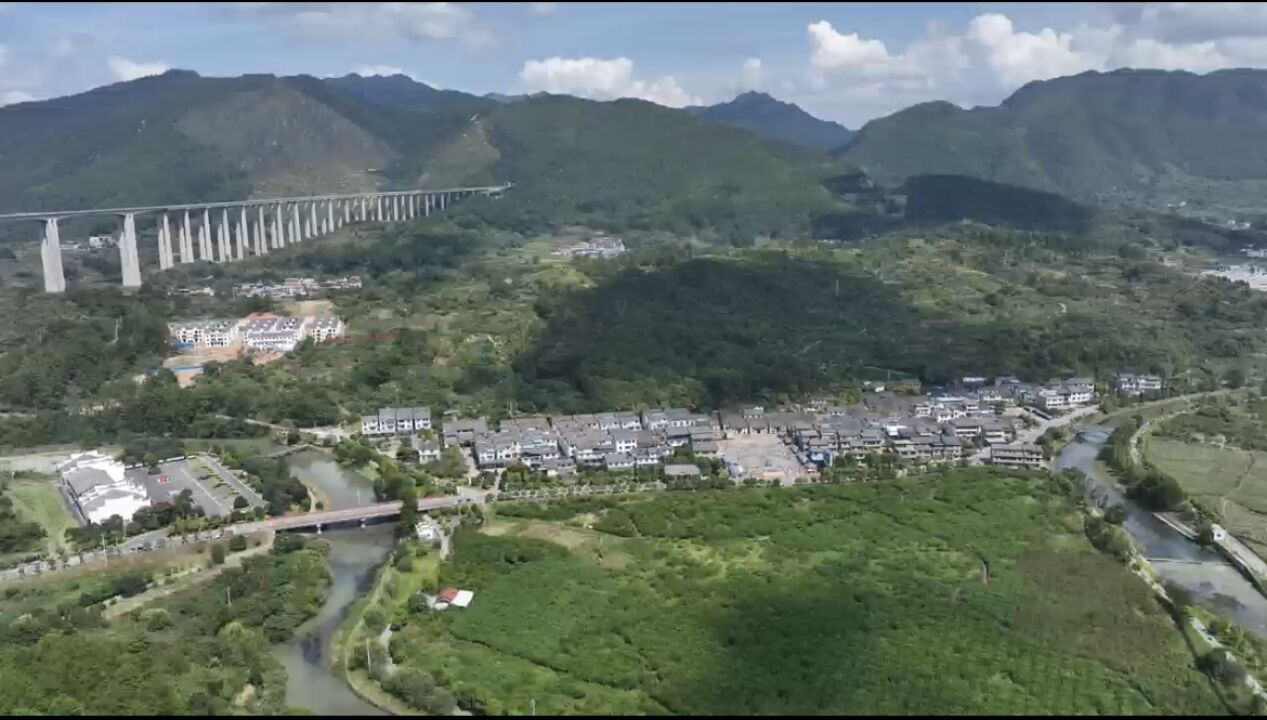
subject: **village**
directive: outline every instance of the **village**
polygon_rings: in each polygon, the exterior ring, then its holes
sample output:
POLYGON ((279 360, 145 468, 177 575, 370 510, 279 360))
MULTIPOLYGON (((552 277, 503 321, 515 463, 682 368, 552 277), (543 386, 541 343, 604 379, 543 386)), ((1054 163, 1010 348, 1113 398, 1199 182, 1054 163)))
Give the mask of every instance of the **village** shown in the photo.
MULTIPOLYGON (((987 386, 985 377, 966 377, 956 386, 923 393, 909 380, 895 388, 872 382, 859 403, 841 405, 822 400, 777 410, 754 405, 701 413, 679 408, 572 415, 535 415, 505 419, 494 429, 486 418, 444 417, 441 432, 435 432, 429 407, 384 408, 360 419, 360 434, 371 439, 408 435, 422 463, 438 460, 445 448, 458 446, 479 471, 497 471, 520 465, 549 477, 567 477, 588 469, 633 473, 654 468, 667 475, 695 473, 681 467, 681 457, 718 458, 732 479, 755 478, 789 484, 841 461, 862 461, 873 455, 890 455, 910 466, 967 460, 1009 467, 1038 468, 1047 461, 1038 441, 1045 431, 1095 407, 1098 398, 1091 378, 1073 378, 1041 384, 1026 383, 1013 376, 1000 376, 987 386)), ((1116 376, 1112 390, 1127 397, 1159 392, 1164 387, 1161 377, 1123 372, 1116 376)))

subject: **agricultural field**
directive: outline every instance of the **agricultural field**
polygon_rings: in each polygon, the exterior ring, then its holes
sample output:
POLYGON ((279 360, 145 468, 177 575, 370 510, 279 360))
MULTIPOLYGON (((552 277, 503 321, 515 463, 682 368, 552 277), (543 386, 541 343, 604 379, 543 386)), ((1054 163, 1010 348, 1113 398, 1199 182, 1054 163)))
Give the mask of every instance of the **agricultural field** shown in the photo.
POLYGON ((400 668, 425 672, 477 714, 543 713, 804 714, 1145 714, 1219 713, 1225 710, 1205 676, 1198 672, 1180 634, 1143 583, 1115 561, 1091 548, 1075 508, 1047 476, 1015 476, 987 468, 963 468, 891 483, 707 492, 639 499, 591 501, 560 507, 506 506, 480 530, 459 530, 452 555, 440 568, 440 585, 475 590, 472 606, 438 613, 415 611, 392 639, 391 655, 400 668))
POLYGON ((1254 545, 1258 552, 1267 551, 1267 452, 1247 450, 1232 447, 1184 442, 1162 437, 1149 437, 1144 451, 1145 459, 1176 480, 1188 495, 1217 513, 1230 531, 1254 545))

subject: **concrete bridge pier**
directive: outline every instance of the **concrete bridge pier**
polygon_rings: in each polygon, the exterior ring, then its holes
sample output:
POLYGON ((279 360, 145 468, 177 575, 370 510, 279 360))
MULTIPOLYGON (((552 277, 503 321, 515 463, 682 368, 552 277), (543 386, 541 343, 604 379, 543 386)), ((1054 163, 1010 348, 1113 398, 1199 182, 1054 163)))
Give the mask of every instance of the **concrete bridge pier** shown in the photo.
POLYGON ((236 255, 238 260, 243 260, 247 255, 247 245, 248 247, 247 232, 248 223, 247 216, 247 210, 244 205, 240 211, 240 215, 237 227, 236 238, 236 255))
POLYGON ((211 238, 211 229, 210 218, 208 209, 204 209, 201 223, 198 234, 200 259, 204 261, 214 261, 214 256, 212 251, 211 238))
POLYGON ((181 262, 185 264, 194 262, 194 254, 193 250, 191 226, 189 212, 185 211, 183 215, 183 222, 180 227, 180 240, 181 262))
POLYGON ((329 199, 325 201, 326 207, 326 215, 325 234, 329 234, 335 231, 335 222, 334 199, 329 199))
POLYGON ((221 221, 219 227, 218 241, 219 245, 219 262, 223 263, 232 261, 233 259, 230 239, 231 233, 231 226, 229 218, 228 209, 222 209, 221 221))
POLYGON ((289 231, 289 239, 291 244, 297 244, 300 240, 300 222, 299 207, 297 203, 292 203, 290 210, 291 212, 291 223, 289 231))
POLYGON ((375 220, 381 222, 382 222, 384 218, 383 211, 383 200, 382 196, 375 196, 376 206, 376 211, 375 220))
POLYGON ((318 231, 318 226, 317 205, 316 201, 308 201, 308 216, 306 222, 306 231, 304 237, 305 240, 316 238, 318 231))
POLYGON ((320 524, 316 524, 315 529, 316 527, 316 534, 321 536, 322 532, 322 525, 320 524))
POLYGON ((168 269, 174 266, 174 254, 172 244, 172 238, 170 229, 169 216, 164 212, 158 228, 159 240, 160 269, 168 269))
POLYGON ((49 293, 61 293, 65 292, 66 287, 61 254, 59 230, 57 217, 44 220, 44 231, 41 243, 41 251, 44 279, 45 291, 49 293))
POLYGON ((254 239, 256 252, 257 256, 268 254, 267 237, 266 239, 265 211, 262 205, 257 207, 257 221, 255 227, 254 239))
POLYGON ((131 213, 126 213, 123 220, 123 230, 118 243, 122 276, 122 286, 126 288, 136 288, 142 285, 137 245, 135 226, 135 215, 131 213))
POLYGON ((271 239, 274 246, 285 245, 284 214, 283 206, 279 204, 272 208, 271 233, 271 239))
POLYGON ((432 209, 432 205, 433 197, 430 193, 424 196, 424 217, 429 217, 431 213, 432 209))

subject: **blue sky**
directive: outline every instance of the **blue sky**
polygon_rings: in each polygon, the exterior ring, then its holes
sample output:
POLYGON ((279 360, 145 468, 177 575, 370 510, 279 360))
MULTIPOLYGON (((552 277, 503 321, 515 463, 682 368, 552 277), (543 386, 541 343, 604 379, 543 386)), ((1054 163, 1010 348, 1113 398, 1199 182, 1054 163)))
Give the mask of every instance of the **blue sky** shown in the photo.
POLYGON ((1206 71, 1230 66, 1267 66, 1267 7, 1251 3, 736 3, 732 4, 470 3, 40 3, 0 2, 0 104, 59 96, 177 66, 216 76, 260 72, 325 76, 353 72, 404 72, 429 84, 475 92, 565 92, 598 99, 632 96, 672 105, 718 102, 749 88, 763 90, 851 127, 922 100, 945 99, 964 106, 996 103, 1025 82, 1085 71, 1131 66, 1206 71))

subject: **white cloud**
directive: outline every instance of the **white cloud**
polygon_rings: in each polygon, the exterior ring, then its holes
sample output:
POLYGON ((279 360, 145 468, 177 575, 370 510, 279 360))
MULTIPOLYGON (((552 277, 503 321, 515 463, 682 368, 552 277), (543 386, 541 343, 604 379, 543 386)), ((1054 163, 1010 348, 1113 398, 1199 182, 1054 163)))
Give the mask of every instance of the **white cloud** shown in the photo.
POLYGON ((685 91, 671 75, 651 80, 637 80, 633 78, 634 63, 627 58, 604 59, 591 57, 573 58, 555 57, 543 60, 531 60, 524 63, 519 77, 523 85, 530 92, 541 91, 558 94, 570 94, 598 100, 610 100, 624 97, 642 99, 671 107, 702 104, 701 100, 685 91))
POLYGON ((4 45, 0 43, 0 106, 35 100, 33 92, 39 83, 37 75, 28 69, 16 66, 13 60, 13 53, 4 45))
POLYGON ((169 69, 169 66, 161 62, 146 63, 133 61, 128 59, 112 55, 107 61, 108 68, 112 77, 118 81, 129 81, 144 77, 161 74, 169 69))
POLYGON ((364 77, 377 76, 389 77, 396 75, 407 75, 402 68, 386 65, 363 65, 355 68, 354 73, 364 77))
POLYGON ((965 106, 998 103, 1023 84, 1092 70, 1107 71, 1125 67, 1175 69, 1203 72, 1232 67, 1267 67, 1267 3, 1116 3, 1096 20, 1065 28, 1020 29, 1004 14, 991 12, 979 15, 957 30, 934 26, 903 47, 895 47, 822 20, 807 25, 808 55, 804 68, 773 73, 765 67, 765 83, 782 88, 785 95, 814 112, 855 125, 921 101, 946 100, 965 106))
POLYGON ((822 69, 856 68, 891 63, 896 59, 890 55, 883 41, 861 39, 856 32, 845 35, 838 33, 829 22, 822 20, 808 25, 807 30, 815 48, 811 59, 812 66, 822 69))
POLYGON ((461 4, 449 2, 366 2, 354 3, 332 2, 239 2, 227 4, 227 11, 271 18, 279 29, 309 40, 325 41, 334 38, 380 42, 386 38, 414 41, 457 41, 473 48, 485 48, 496 44, 495 35, 480 23, 470 8, 461 4))
POLYGON ((762 61, 758 58, 748 58, 743 62, 738 84, 741 90, 759 90, 762 86, 762 61))
POLYGON ((24 91, 18 90, 0 90, 0 106, 14 104, 31 101, 35 99, 33 95, 24 91))
POLYGON ((554 13, 557 8, 557 2, 532 2, 528 4, 531 13, 541 15, 546 15, 554 13))

